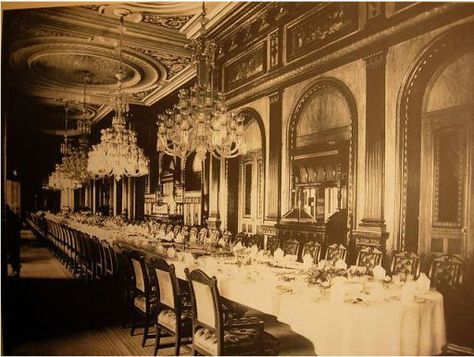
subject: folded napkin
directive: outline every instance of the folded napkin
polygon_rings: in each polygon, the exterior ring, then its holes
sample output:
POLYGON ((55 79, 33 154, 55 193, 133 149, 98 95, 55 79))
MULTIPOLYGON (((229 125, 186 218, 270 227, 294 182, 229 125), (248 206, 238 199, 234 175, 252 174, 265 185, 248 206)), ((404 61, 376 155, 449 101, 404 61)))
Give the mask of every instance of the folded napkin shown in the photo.
POLYGON ((417 291, 421 293, 425 293, 429 291, 431 283, 430 279, 424 274, 426 273, 421 273, 419 277, 416 282, 416 287, 417 291))
POLYGON ((254 244, 251 248, 250 256, 251 255, 253 257, 255 257, 258 253, 259 250, 257 245, 254 244))
POLYGON ((303 258, 303 262, 305 269, 309 269, 312 265, 313 261, 313 257, 310 254, 306 253, 303 258))
POLYGON ((325 268, 326 264, 326 260, 320 260, 318 264, 318 269, 322 269, 325 268))
POLYGON ((160 244, 158 244, 155 249, 156 253, 159 254, 163 254, 164 247, 160 244))
POLYGON ((274 255, 273 255, 275 260, 277 261, 281 261, 284 255, 284 253, 282 249, 278 248, 277 248, 274 253, 274 255))
POLYGON ((383 280, 385 277, 386 273, 385 269, 380 266, 382 265, 378 265, 373 268, 373 275, 376 280, 383 280))
POLYGON ((234 252, 241 250, 242 250, 243 246, 242 246, 241 242, 239 242, 233 247, 232 251, 233 249, 233 253, 234 252))
POLYGON ((335 268, 338 270, 343 269, 347 269, 347 265, 344 260, 340 259, 335 263, 335 268))
POLYGON ((173 246, 169 248, 168 248, 167 252, 167 256, 170 260, 171 259, 175 258, 176 252, 173 246))

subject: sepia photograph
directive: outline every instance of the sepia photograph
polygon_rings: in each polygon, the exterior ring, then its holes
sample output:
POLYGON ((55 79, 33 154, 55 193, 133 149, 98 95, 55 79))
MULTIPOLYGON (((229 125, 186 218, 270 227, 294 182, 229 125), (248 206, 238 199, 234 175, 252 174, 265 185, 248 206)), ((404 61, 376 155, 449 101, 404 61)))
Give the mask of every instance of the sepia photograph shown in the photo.
POLYGON ((1 1, 1 149, 2 153, 1 258, 1 355, 38 356, 181 356, 207 355, 300 356, 474 356, 474 2, 281 1, 94 1, 1 1))

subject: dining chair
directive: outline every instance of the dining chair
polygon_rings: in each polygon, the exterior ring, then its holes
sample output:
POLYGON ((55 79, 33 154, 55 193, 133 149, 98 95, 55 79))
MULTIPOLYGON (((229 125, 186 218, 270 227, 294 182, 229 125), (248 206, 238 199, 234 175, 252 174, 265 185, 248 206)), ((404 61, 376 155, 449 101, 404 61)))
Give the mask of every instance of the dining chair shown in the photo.
POLYGON ((132 250, 128 252, 128 254, 134 277, 134 285, 132 288, 132 297, 133 305, 131 311, 131 329, 130 333, 133 337, 136 326, 136 316, 142 317, 144 321, 144 330, 142 342, 142 347, 144 347, 147 339, 149 328, 152 323, 152 315, 154 314, 156 305, 156 300, 153 294, 148 272, 144 256, 139 252, 132 250))
POLYGON ((308 241, 310 242, 306 242, 303 246, 302 255, 303 258, 306 254, 309 254, 313 259, 313 263, 317 264, 319 262, 321 253, 321 246, 318 242, 312 241, 308 241))
POLYGON ((344 245, 340 244, 332 244, 327 247, 325 255, 325 260, 334 263, 339 260, 343 260, 345 261, 347 253, 347 249, 344 245))
POLYGON ((208 229, 203 227, 204 228, 201 228, 198 234, 198 244, 204 244, 205 240, 206 241, 208 234, 208 229))
POLYGON ((392 275, 406 274, 407 275, 411 274, 415 279, 419 276, 420 272, 421 260, 420 256, 412 252, 404 251, 397 252, 392 256, 391 267, 391 271, 392 275))
POLYGON ((193 355, 197 354, 218 356, 221 355, 261 355, 263 350, 263 337, 264 325, 262 321, 254 317, 235 319, 225 321, 218 289, 217 284, 217 279, 209 276, 201 270, 197 269, 190 272, 186 267, 185 271, 189 285, 191 297, 193 313, 193 319, 192 332, 193 340, 192 345, 193 355))
POLYGON ((250 245, 255 245, 259 248, 257 249, 263 249, 264 247, 264 236, 261 234, 258 233, 253 235, 250 238, 250 245))
POLYGON ((436 257, 432 259, 430 267, 429 276, 431 280, 431 285, 439 289, 446 289, 450 290, 458 288, 462 283, 463 276, 464 264, 463 260, 458 257, 454 255, 442 255, 436 257))
POLYGON ((161 332, 175 337, 175 349, 174 353, 177 357, 180 353, 180 349, 183 339, 188 339, 187 343, 191 342, 192 330, 192 316, 191 307, 188 294, 181 293, 175 273, 175 268, 173 264, 168 264, 163 258, 157 258, 152 264, 156 278, 158 296, 155 345, 154 355, 156 355, 160 347, 161 332))
POLYGON ((274 236, 268 236, 265 249, 272 255, 274 254, 275 250, 277 250, 280 246, 280 241, 278 237, 274 236))
POLYGON ((300 243, 297 240, 293 239, 287 239, 282 242, 282 249, 285 255, 286 256, 290 256, 294 261, 298 260, 298 256, 300 243))
POLYGON ((247 247, 249 243, 249 240, 247 234, 244 232, 238 232, 235 236, 235 238, 233 242, 235 244, 239 242, 242 244, 242 245, 247 247))
POLYGON ((375 247, 367 246, 368 247, 361 248, 358 253, 356 263, 357 266, 361 266, 366 268, 366 273, 371 274, 374 267, 381 264, 382 256, 382 252, 375 247))

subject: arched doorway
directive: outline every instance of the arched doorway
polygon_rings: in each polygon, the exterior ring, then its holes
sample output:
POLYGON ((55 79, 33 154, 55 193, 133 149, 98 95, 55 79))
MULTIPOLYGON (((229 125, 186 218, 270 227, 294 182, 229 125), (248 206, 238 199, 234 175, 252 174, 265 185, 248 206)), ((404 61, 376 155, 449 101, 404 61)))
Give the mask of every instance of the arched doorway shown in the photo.
POLYGON ((470 36, 474 30, 474 23, 469 23, 455 28, 437 38, 425 49, 408 74, 400 96, 400 134, 401 182, 400 209, 401 215, 400 248, 427 254, 454 254, 464 257, 471 256, 474 249, 474 241, 472 237, 474 230, 474 221, 472 207, 474 201, 472 172, 474 167, 474 45, 470 36))
POLYGON ((228 194, 227 211, 227 229, 233 233, 242 232, 253 234, 260 232, 260 228, 263 221, 264 199, 264 184, 265 166, 264 162, 265 154, 265 139, 263 122, 259 114, 254 109, 247 108, 237 114, 244 117, 244 125, 243 146, 241 151, 241 155, 236 158, 228 160, 227 175, 228 194))
POLYGON ((194 151, 186 158, 184 174, 184 224, 189 225, 202 225, 202 192, 203 180, 202 169, 203 163, 196 157, 196 153, 194 151))
POLYGON ((308 234, 321 242, 346 244, 346 232, 352 228, 353 217, 355 177, 354 173, 356 145, 357 131, 357 115, 355 101, 350 91, 344 83, 332 78, 324 78, 315 82, 305 91, 294 107, 288 128, 289 168, 290 180, 289 211, 282 218, 282 231, 285 222, 299 222, 299 229, 304 235, 308 234))

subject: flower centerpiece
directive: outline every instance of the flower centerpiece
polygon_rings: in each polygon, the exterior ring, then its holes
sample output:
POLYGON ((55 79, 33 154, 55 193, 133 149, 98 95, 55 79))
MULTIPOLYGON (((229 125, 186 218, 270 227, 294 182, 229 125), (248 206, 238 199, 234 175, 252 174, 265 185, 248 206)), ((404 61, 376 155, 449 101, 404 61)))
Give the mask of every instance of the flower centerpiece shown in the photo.
POLYGON ((347 278, 348 274, 346 269, 338 269, 328 265, 323 266, 325 267, 314 266, 309 270, 307 274, 306 281, 310 284, 315 284, 330 285, 334 277, 342 277, 347 278))

